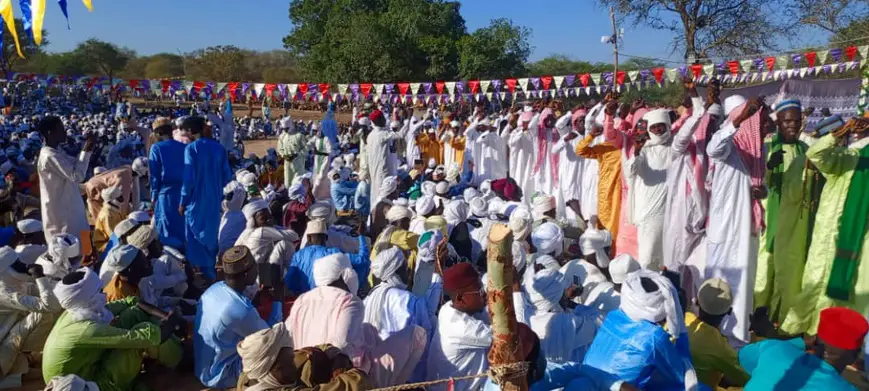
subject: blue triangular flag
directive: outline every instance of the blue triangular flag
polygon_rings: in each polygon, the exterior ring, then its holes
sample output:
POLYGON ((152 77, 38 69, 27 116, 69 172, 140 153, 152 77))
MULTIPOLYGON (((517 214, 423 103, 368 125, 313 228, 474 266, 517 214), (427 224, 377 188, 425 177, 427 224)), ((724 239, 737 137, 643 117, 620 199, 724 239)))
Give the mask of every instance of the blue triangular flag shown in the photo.
POLYGON ((67 0, 58 0, 58 3, 66 19, 68 29, 70 29, 68 13, 67 8, 67 0))

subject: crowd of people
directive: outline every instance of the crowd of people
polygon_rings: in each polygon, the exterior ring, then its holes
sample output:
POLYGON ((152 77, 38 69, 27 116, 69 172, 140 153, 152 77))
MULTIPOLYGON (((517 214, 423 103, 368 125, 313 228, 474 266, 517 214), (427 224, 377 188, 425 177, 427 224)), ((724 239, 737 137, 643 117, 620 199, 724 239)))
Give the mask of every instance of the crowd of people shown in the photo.
POLYGON ((482 391, 500 389, 488 376, 493 345, 492 304, 511 294, 510 323, 525 370, 518 373, 532 390, 688 390, 742 388, 749 390, 856 390, 842 375, 847 366, 858 367, 869 324, 869 250, 866 232, 869 209, 869 119, 827 116, 814 129, 805 130, 806 111, 796 99, 765 103, 763 97, 721 96, 715 80, 701 97, 692 81, 684 80, 685 99, 677 109, 621 100, 615 95, 568 109, 560 102, 548 99, 499 107, 486 102, 461 109, 416 109, 369 101, 354 108, 351 124, 339 124, 330 103, 322 121, 302 123, 285 114, 276 121, 235 116, 226 104, 140 111, 124 100, 113 104, 76 86, 55 97, 34 90, 12 97, 13 109, 2 118, 0 210, 0 388, 19 388, 29 372, 39 368, 48 390, 147 390, 147 378, 192 373, 205 388, 248 390, 366 390, 421 382, 419 389, 482 391), (277 144, 264 155, 246 154, 240 134, 254 131, 277 135, 277 144), (492 285, 488 261, 508 257, 507 287, 492 285))

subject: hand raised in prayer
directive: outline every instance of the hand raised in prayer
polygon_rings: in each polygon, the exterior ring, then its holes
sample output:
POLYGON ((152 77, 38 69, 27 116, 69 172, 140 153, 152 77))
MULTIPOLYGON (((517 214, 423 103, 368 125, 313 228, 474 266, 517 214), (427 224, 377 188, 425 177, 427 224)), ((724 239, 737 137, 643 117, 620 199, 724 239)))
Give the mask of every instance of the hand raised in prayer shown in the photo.
POLYGON ((569 142, 577 138, 578 136, 579 135, 575 132, 570 132, 564 137, 564 141, 567 142, 569 142))
POLYGON ((618 107, 618 101, 614 100, 609 100, 606 105, 605 108, 605 114, 609 116, 614 116, 618 107))
POLYGON ((634 100, 634 101, 631 105, 631 113, 635 113, 638 110, 646 106, 646 101, 642 98, 641 98, 634 100))
POLYGON ((637 133, 634 138, 634 150, 635 156, 639 155, 641 150, 648 139, 648 135, 645 133, 637 133))
POLYGON ((761 110, 764 105, 763 101, 763 97, 756 97, 749 100, 745 105, 742 111, 738 117, 733 121, 733 126, 739 127, 743 121, 747 120, 753 116, 757 111, 761 110))

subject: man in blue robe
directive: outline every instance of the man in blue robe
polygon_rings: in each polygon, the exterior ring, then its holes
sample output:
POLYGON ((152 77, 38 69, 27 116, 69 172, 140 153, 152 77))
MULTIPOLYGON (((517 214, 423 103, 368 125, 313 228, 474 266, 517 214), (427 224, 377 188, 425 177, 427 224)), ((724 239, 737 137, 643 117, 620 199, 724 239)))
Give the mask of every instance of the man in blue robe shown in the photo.
MULTIPOLYGON (((285 284, 288 290, 296 295, 300 295, 316 287, 313 274, 313 266, 316 261, 326 256, 342 252, 339 248, 325 246, 328 239, 326 222, 321 220, 310 220, 307 225, 305 234, 308 240, 306 246, 294 254, 292 261, 285 277, 285 284)), ((364 235, 358 235, 359 249, 358 254, 347 254, 354 270, 359 276, 368 276, 370 269, 370 247, 364 235)), ((359 278, 360 288, 366 288, 367 278, 359 278)))
POLYGON ((211 129, 206 126, 204 118, 195 116, 186 118, 182 125, 182 129, 188 132, 193 142, 186 146, 184 157, 184 178, 181 190, 181 203, 178 212, 186 218, 186 254, 190 263, 202 273, 207 279, 214 280, 216 276, 215 265, 218 249, 218 232, 221 214, 222 189, 233 177, 229 166, 227 152, 219 143, 212 138, 211 129))
POLYGON ((177 208, 181 203, 181 190, 184 171, 179 168, 184 166, 185 145, 173 139, 173 128, 171 120, 162 117, 156 119, 152 126, 160 141, 152 146, 149 157, 150 184, 151 198, 154 214, 154 227, 162 244, 182 251, 185 247, 185 239, 184 220, 182 216, 176 213, 177 208))

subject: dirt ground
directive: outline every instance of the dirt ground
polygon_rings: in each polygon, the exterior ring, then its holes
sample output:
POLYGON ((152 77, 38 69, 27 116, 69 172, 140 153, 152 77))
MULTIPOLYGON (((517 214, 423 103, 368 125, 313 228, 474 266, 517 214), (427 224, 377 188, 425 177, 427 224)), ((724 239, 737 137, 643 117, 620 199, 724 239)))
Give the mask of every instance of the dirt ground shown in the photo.
POLYGON ((277 148, 277 138, 268 138, 270 139, 258 140, 250 140, 245 142, 245 154, 255 153, 256 155, 260 157, 264 156, 269 148, 277 148))

